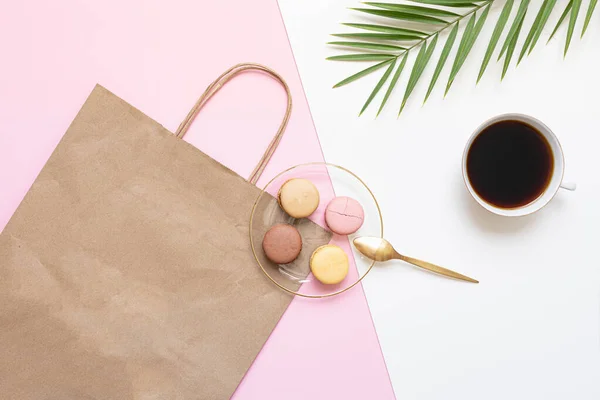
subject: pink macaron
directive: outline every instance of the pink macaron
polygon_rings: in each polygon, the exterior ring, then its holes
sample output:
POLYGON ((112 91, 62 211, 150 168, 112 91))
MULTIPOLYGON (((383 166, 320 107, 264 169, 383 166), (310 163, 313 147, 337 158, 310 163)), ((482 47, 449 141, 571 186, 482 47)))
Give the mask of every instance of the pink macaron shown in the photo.
POLYGON ((346 235, 354 233, 362 226, 364 219, 364 212, 362 207, 358 201, 349 197, 341 196, 342 197, 337 197, 330 201, 325 212, 325 219, 328 226, 335 234, 346 235))

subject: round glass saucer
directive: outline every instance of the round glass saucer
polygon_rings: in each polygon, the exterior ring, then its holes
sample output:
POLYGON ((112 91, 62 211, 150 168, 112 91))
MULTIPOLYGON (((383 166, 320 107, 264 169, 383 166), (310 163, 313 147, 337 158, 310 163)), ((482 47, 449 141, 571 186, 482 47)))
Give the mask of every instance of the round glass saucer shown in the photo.
POLYGON ((343 293, 355 286, 370 272, 375 262, 363 256, 355 250, 352 241, 355 237, 364 236, 383 237, 383 221, 378 202, 370 189, 357 175, 343 167, 328 163, 307 163, 292 167, 280 173, 267 183, 255 201, 251 213, 249 234, 252 251, 258 265, 270 281, 286 292, 308 298, 320 298, 329 297, 343 293), (292 178, 302 178, 310 180, 319 189, 320 201, 318 208, 309 218, 295 219, 284 212, 279 205, 276 198, 279 190, 284 183, 292 178), (340 246, 349 258, 350 264, 349 273, 343 281, 334 285, 323 284, 316 279, 310 271, 309 261, 313 251, 320 245, 327 244, 327 235, 324 230, 332 236, 328 243, 340 246), (263 237, 272 226, 279 223, 293 224, 299 231, 303 241, 302 251, 296 260, 288 264, 275 264, 266 258, 262 246, 263 237), (350 235, 338 235, 329 231, 325 222, 325 210, 329 202, 336 196, 347 196, 355 199, 362 205, 364 212, 364 223, 358 231, 350 235))

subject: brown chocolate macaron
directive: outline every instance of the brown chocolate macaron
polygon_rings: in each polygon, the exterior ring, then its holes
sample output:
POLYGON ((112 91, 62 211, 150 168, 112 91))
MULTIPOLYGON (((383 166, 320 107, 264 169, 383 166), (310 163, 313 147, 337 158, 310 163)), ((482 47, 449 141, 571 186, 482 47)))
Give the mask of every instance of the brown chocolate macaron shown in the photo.
POLYGON ((268 259, 277 264, 286 264, 295 260, 301 252, 302 246, 302 239, 300 234, 294 226, 287 224, 277 224, 270 228, 264 236, 262 245, 266 256, 268 259))

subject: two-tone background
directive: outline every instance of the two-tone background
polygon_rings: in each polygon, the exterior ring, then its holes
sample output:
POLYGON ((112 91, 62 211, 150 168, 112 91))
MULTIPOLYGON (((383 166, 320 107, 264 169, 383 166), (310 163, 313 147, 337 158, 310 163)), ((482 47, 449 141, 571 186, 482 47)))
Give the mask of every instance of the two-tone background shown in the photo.
MULTIPOLYGON (((395 115, 403 93, 399 85, 379 119, 374 119, 374 107, 358 119, 358 112, 383 71, 334 91, 331 86, 361 67, 324 60, 338 51, 324 44, 354 16, 348 8, 360 4, 353 0, 324 1, 270 0, 222 2, 192 1, 105 1, 63 0, 6 2, 0 15, 0 228, 4 227, 94 85, 98 82, 173 131, 209 82, 234 63, 250 61, 268 65, 285 77, 294 96, 294 110, 288 129, 259 186, 284 168, 303 162, 324 160, 345 166, 361 176, 377 194, 385 220, 385 235, 402 252, 429 260, 478 278, 480 285, 470 285, 437 277, 398 263, 375 268, 360 286, 341 296, 321 301, 295 299, 236 392, 236 399, 596 399, 600 397, 600 262, 596 253, 600 240, 600 27, 597 11, 583 40, 575 36, 566 60, 562 55, 564 34, 537 49, 500 83, 500 66, 492 62, 479 85, 474 82, 492 27, 488 24, 445 100, 440 84, 424 107, 420 102, 428 80, 416 86, 416 95, 398 120, 395 115), (504 219, 486 213, 473 202, 461 184, 460 164, 464 142, 483 120, 503 112, 529 113, 545 122, 560 138, 566 157, 566 178, 579 184, 576 193, 561 193, 541 213, 521 219, 504 219)), ((283 92, 268 78, 249 73, 224 88, 207 106, 185 139, 246 177, 276 129, 285 107, 283 92)))

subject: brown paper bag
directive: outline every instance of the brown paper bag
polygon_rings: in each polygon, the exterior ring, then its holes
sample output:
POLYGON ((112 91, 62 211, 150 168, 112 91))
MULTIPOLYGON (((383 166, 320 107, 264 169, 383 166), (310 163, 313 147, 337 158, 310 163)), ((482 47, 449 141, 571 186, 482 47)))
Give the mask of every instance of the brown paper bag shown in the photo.
MULTIPOLYGON (((265 67, 245 64, 230 69, 209 87, 175 135, 101 86, 96 86, 0 237, 0 399, 79 399, 224 399, 230 397, 293 298, 268 281, 256 264, 250 249, 248 227, 251 208, 261 190, 180 138, 206 100, 237 72, 253 68, 272 74, 289 91, 281 78, 265 67)), ((298 266, 307 266, 307 257, 318 246, 329 242, 330 234, 306 220, 299 225, 305 244, 298 266)), ((276 147, 288 120, 291 100, 279 131, 250 180, 255 182, 276 147)))

